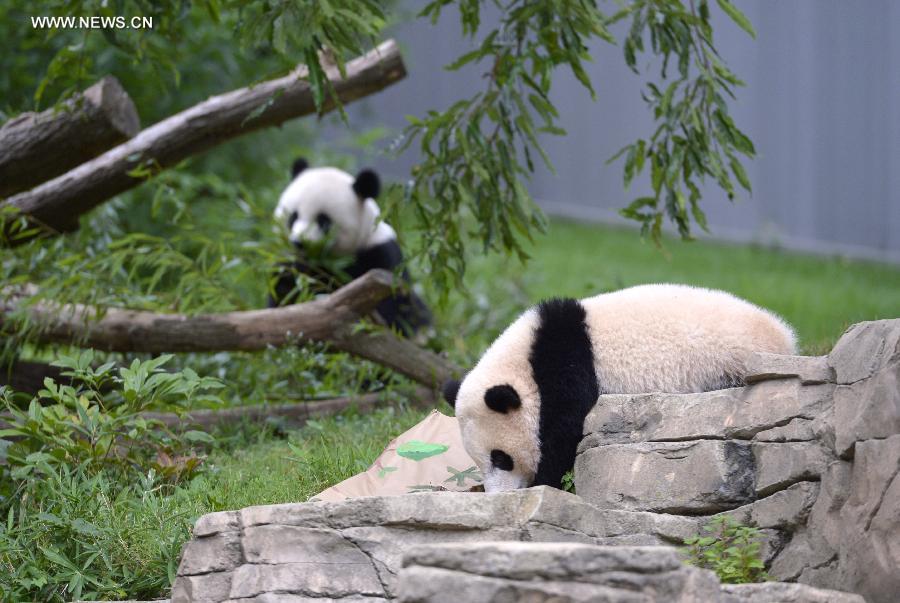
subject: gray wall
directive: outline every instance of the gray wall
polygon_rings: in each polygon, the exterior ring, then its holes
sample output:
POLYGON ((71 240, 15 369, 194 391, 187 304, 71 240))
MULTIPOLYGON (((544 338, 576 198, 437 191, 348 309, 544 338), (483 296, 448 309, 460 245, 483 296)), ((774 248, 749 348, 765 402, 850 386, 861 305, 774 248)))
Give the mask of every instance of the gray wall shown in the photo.
MULTIPOLYGON (((743 194, 733 204, 714 186, 705 187, 703 204, 714 236, 734 240, 749 240, 824 253, 836 253, 900 262, 900 0, 744 0, 737 3, 754 23, 758 35, 755 41, 720 14, 715 21, 716 44, 733 70, 747 82, 732 110, 736 121, 755 141, 758 159, 745 163, 753 185, 753 196, 743 194)), ((531 192, 550 213, 617 222, 616 210, 650 187, 644 180, 623 191, 620 162, 607 167, 604 162, 622 146, 653 131, 650 116, 638 93, 647 78, 635 76, 625 67, 619 48, 597 45, 590 71, 599 93, 595 103, 568 73, 559 73, 554 94, 568 137, 547 137, 545 145, 557 169, 557 176, 542 170, 532 181, 531 192)), ((462 73, 447 73, 440 68, 470 47, 460 36, 455 15, 447 14, 435 28, 420 20, 398 28, 394 34, 401 41, 410 74, 407 80, 351 109, 353 127, 378 123, 401 129, 405 116, 439 108, 484 86, 478 68, 462 73)), ((407 178, 416 153, 396 159, 381 158, 375 162, 393 178, 407 178)))

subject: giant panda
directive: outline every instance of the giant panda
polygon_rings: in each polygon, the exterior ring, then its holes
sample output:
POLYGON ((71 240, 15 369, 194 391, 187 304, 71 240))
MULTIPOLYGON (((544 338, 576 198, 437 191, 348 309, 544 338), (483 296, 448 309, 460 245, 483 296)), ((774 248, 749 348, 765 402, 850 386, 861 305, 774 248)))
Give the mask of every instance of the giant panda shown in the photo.
MULTIPOLYGON (((275 212, 275 218, 287 228, 289 240, 296 246, 297 260, 278 269, 269 299, 269 307, 293 303, 297 297, 296 273, 303 273, 316 277, 326 293, 376 267, 392 271, 403 263, 403 255, 392 227, 380 219, 380 210, 375 201, 380 192, 380 178, 373 170, 364 169, 355 176, 334 167, 310 167, 305 159, 299 158, 293 164, 291 182, 281 194, 275 212), (350 262, 338 273, 313 261, 311 251, 317 251, 325 245, 327 254, 347 258, 350 262)), ((430 323, 430 312, 422 300, 411 291, 409 272, 404 268, 400 275, 407 285, 378 304, 375 310, 389 326, 409 336, 430 323)))
POLYGON ((585 418, 600 394, 659 392, 688 393, 740 386, 748 357, 755 352, 795 354, 797 342, 792 328, 772 313, 725 292, 668 283, 637 286, 584 299, 550 299, 526 311, 497 338, 461 383, 452 380, 444 385, 444 397, 455 408, 465 448, 482 471, 487 493, 544 484, 559 488, 564 474, 573 467, 585 418))

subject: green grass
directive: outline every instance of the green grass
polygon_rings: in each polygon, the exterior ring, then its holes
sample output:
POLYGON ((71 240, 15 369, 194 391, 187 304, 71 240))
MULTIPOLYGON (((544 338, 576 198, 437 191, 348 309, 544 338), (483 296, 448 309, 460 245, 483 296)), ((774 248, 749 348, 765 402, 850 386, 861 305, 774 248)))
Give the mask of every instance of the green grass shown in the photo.
MULTIPOLYGON (((819 257, 748 245, 735 245, 698 241, 666 240, 662 252, 651 243, 642 241, 635 230, 553 220, 548 233, 531 251, 532 261, 524 268, 516 261, 491 257, 473 261, 466 281, 471 290, 488 298, 492 312, 498 307, 514 310, 510 319, 530 304, 549 296, 583 297, 642 283, 676 282, 726 290, 778 313, 796 328, 804 353, 826 354, 844 330, 853 323, 868 320, 900 317, 900 267, 870 262, 852 261, 837 257, 819 257)), ((462 341, 472 336, 484 343, 481 331, 454 330, 462 341)), ((452 320, 465 320, 465 316, 451 308, 448 312, 452 320)), ((469 352, 471 347, 456 341, 469 352)))
POLYGON ((273 438, 271 432, 259 432, 250 426, 250 442, 240 435, 232 442, 217 438, 227 446, 211 453, 207 461, 207 470, 178 493, 183 511, 195 517, 208 512, 243 508, 252 505, 305 501, 319 492, 368 468, 391 440, 422 420, 428 412, 401 406, 387 406, 365 415, 352 411, 310 422, 302 429, 289 432, 280 439, 273 438))

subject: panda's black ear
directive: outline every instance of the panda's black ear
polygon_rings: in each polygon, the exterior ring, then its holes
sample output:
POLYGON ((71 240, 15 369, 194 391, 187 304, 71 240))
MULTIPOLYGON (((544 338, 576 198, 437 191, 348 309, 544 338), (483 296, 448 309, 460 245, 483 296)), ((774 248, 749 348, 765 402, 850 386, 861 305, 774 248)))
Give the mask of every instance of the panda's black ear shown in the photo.
POLYGON ((296 159, 293 163, 292 168, 292 177, 297 178, 295 177, 309 167, 309 165, 306 159, 301 157, 296 159))
POLYGON ((380 193, 380 178, 372 169, 364 169, 359 172, 353 185, 353 189, 362 201, 369 198, 376 199, 380 193))
POLYGON ((451 407, 455 408, 455 404, 459 389, 461 384, 459 380, 452 379, 447 381, 446 381, 442 387, 442 393, 444 398, 451 407))
POLYGON ((504 414, 521 406, 521 400, 518 394, 514 388, 507 384, 490 387, 485 393, 484 399, 487 406, 492 410, 504 414))

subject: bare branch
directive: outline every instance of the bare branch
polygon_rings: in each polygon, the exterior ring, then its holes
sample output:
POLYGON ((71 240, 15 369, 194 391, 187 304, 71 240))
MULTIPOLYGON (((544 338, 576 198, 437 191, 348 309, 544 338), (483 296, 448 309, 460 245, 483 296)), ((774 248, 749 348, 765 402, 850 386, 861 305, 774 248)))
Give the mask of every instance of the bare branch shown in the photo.
MULTIPOLYGON (((384 393, 370 393, 361 395, 324 400, 318 400, 272 405, 258 405, 219 409, 203 409, 190 411, 184 414, 149 412, 142 413, 143 417, 149 420, 158 420, 170 427, 179 426, 199 427, 206 430, 218 425, 239 423, 243 421, 259 421, 275 417, 280 418, 293 427, 303 426, 310 419, 334 415, 352 406, 365 413, 384 403, 384 393)), ((434 403, 433 391, 425 388, 419 388, 412 394, 410 399, 414 406, 424 408, 434 403)))
POLYGON ((159 353, 170 352, 208 352, 232 350, 249 351, 313 341, 327 343, 332 347, 384 365, 428 387, 437 387, 459 370, 441 357, 387 331, 368 332, 357 329, 359 319, 372 311, 376 304, 391 293, 393 280, 389 272, 374 269, 327 296, 308 302, 279 308, 198 315, 168 314, 117 308, 101 308, 76 304, 61 305, 41 300, 32 304, 23 303, 37 291, 32 287, 26 287, 0 300, 0 328, 4 323, 4 316, 23 310, 36 329, 36 337, 40 342, 68 343, 110 351, 159 353))

